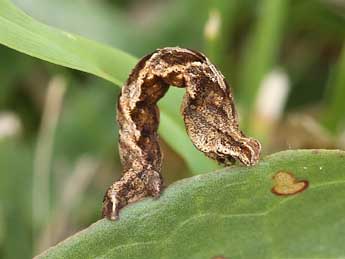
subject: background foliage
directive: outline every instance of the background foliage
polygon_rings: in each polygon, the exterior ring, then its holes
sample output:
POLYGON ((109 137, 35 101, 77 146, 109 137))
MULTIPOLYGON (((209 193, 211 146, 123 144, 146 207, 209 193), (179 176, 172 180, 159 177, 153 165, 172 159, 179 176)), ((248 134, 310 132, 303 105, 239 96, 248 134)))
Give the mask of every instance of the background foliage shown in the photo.
MULTIPOLYGON (((15 4, 31 16, 42 22, 107 44, 139 57, 160 47, 176 45, 201 50, 218 66, 231 83, 240 112, 244 130, 259 138, 264 144, 264 153, 269 153, 290 148, 344 148, 345 48, 345 6, 342 1, 328 0, 285 0, 149 1, 120 1, 110 0, 96 1, 68 0, 52 1, 36 0, 32 1, 14 0, 15 4), (259 100, 266 95, 264 106, 259 100), (273 96, 267 95, 267 91, 277 93, 273 96), (275 112, 270 114, 265 105, 275 112)), ((106 187, 121 174, 116 147, 117 129, 114 122, 116 97, 119 91, 113 84, 82 72, 61 67, 19 53, 1 45, 0 56, 0 258, 27 258, 99 219, 100 204, 106 187), (52 104, 53 110, 48 109, 49 89, 57 89, 54 84, 65 89, 60 94, 60 104, 52 104), (49 173, 48 186, 41 186, 37 174, 42 170, 49 173), (46 197, 47 207, 35 207, 40 201, 31 198, 46 197), (32 194, 33 185, 39 187, 40 197, 32 194), (44 114, 51 118, 56 118, 56 124, 44 119, 44 114), (39 209, 40 213, 33 214, 32 207, 39 209), (44 164, 45 168, 37 168, 37 164, 44 164)), ((161 102, 163 121, 173 121, 176 128, 169 127, 167 123, 161 124, 161 130, 172 148, 163 142, 165 157, 163 172, 167 183, 196 173, 205 172, 216 166, 198 153, 184 152, 188 146, 187 137, 181 133, 181 120, 178 114, 182 91, 170 91, 167 98, 161 102)), ((118 84, 125 79, 130 62, 110 60, 116 67, 103 66, 110 73, 119 73, 119 81, 112 80, 103 73, 103 77, 118 84)), ((0 8, 0 39, 8 36, 8 20, 16 17, 0 8)), ((107 58, 85 51, 89 44, 85 42, 85 50, 76 48, 71 51, 84 51, 86 56, 107 62, 107 58)), ((32 39, 47 47, 58 42, 46 42, 35 35, 32 39)), ((71 58, 71 62, 75 62, 75 57, 63 52, 63 58, 71 58)), ((53 90, 51 100, 60 93, 53 90)), ((21 47, 24 41, 13 39, 21 47)), ((32 24, 20 21, 30 29, 32 24)), ((7 1, 1 0, 1 5, 7 1)))

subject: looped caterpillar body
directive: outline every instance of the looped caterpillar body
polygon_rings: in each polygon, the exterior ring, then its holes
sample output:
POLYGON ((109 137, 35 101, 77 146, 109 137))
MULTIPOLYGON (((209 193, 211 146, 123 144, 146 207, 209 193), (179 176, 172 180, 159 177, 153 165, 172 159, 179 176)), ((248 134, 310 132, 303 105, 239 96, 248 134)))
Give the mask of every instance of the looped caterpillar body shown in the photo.
POLYGON ((261 147, 260 143, 256 140, 245 136, 239 128, 236 110, 230 88, 222 75, 210 61, 202 53, 177 47, 159 49, 141 59, 130 74, 126 83, 123 87, 118 101, 117 112, 117 119, 119 126, 119 147, 121 160, 124 170, 122 178, 111 185, 104 196, 102 216, 114 221, 118 216, 119 210, 128 204, 149 196, 158 197, 161 193, 163 181, 160 174, 162 161, 162 156, 158 141, 159 112, 157 103, 166 93, 170 85, 186 89, 181 108, 181 112, 185 123, 187 132, 195 147, 209 157, 223 164, 233 164, 236 158, 245 165, 250 166, 258 163, 261 147))

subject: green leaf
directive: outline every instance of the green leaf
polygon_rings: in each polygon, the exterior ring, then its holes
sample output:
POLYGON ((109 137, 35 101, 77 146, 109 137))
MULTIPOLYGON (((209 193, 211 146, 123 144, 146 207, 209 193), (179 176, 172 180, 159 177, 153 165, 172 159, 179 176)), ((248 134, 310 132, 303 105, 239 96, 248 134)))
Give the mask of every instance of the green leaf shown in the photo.
POLYGON ((40 23, 24 13, 7 0, 0 0, 0 43, 24 53, 56 64, 90 73, 113 82, 118 85, 121 85, 136 62, 135 58, 121 51, 97 43, 84 38, 40 23))
POLYGON ((217 172, 197 176, 177 182, 168 188, 158 200, 146 199, 128 207, 121 212, 119 221, 113 222, 103 219, 40 255, 39 258, 147 258, 151 259, 172 258, 208 259, 220 255, 230 258, 345 258, 344 242, 345 224, 344 218, 345 208, 345 151, 309 150, 291 150, 278 153, 265 158, 255 167, 230 167, 217 172), (275 184, 272 177, 281 171, 292 173, 298 181, 305 180, 310 184, 304 191, 290 196, 279 196, 272 193, 271 189, 275 184))
MULTIPOLYGON (((110 81, 119 86, 123 84, 137 60, 130 55, 121 51, 64 31, 45 25, 35 20, 17 8, 7 0, 0 0, 0 43, 16 50, 32 56, 52 63, 90 73, 110 81)), ((214 168, 214 162, 200 155, 198 151, 193 147, 187 136, 178 142, 172 141, 167 141, 175 151, 179 153, 185 160, 194 173, 199 173, 204 172, 209 168, 214 168), (188 147, 186 151, 183 146, 188 147), (206 165, 201 168, 200 165, 206 165)), ((176 103, 172 103, 162 109, 162 123, 167 130, 160 131, 164 139, 171 138, 175 133, 178 135, 186 135, 184 127, 179 126, 176 117, 169 117, 168 114, 172 114, 176 107, 176 103), (170 129, 175 129, 172 133, 170 129)))

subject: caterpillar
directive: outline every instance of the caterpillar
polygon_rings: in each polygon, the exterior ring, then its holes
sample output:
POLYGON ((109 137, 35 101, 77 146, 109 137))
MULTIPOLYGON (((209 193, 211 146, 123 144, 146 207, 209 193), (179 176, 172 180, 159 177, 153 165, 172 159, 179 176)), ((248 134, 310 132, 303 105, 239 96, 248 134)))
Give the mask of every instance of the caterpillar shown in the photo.
POLYGON ((162 190, 163 180, 161 175, 162 155, 158 141, 159 111, 157 103, 166 93, 170 85, 186 89, 181 106, 181 111, 185 124, 187 132, 195 147, 209 157, 225 165, 233 164, 236 159, 247 166, 255 165, 259 160, 261 145, 257 140, 246 136, 239 128, 238 118, 231 90, 224 77, 204 55, 196 51, 175 47, 167 47, 156 51, 142 58, 133 69, 119 96, 117 108, 117 120, 119 127, 119 150, 124 172, 120 180, 116 181, 107 189, 103 202, 102 216, 112 220, 117 220, 120 209, 129 204, 149 196, 158 198, 162 190))

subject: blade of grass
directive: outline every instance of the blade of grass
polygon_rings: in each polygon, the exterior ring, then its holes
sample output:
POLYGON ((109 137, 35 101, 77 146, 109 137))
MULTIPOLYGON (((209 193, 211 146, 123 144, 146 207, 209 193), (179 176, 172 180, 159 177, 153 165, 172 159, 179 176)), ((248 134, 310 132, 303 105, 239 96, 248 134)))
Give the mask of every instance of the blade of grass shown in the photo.
MULTIPOLYGON (((43 115, 39 133, 35 155, 32 183, 32 207, 33 205, 32 214, 33 237, 34 243, 38 232, 42 226, 45 227, 49 224, 50 214, 50 178, 52 154, 55 137, 55 133, 61 111, 64 95, 66 88, 66 83, 64 79, 60 77, 57 77, 52 79, 48 87, 43 115)), ((49 237, 47 237, 48 241, 49 244, 49 237)))
POLYGON ((209 2, 209 16, 204 28, 204 39, 205 41, 204 45, 205 52, 209 59, 214 63, 221 68, 225 75, 230 70, 229 68, 231 64, 231 57, 227 55, 225 57, 227 50, 231 45, 231 36, 235 19, 235 15, 237 8, 238 3, 234 0, 217 0, 209 2))
POLYGON ((116 49, 105 46, 84 38, 43 24, 35 20, 17 8, 7 0, 0 0, 0 43, 21 52, 50 62, 56 64, 93 74, 113 82, 120 86, 126 78, 131 68, 135 65, 136 59, 128 54, 116 49))
POLYGON ((260 7, 258 20, 254 30, 249 37, 242 61, 240 73, 238 93, 237 98, 243 112, 244 123, 243 123, 244 127, 251 129, 249 114, 252 114, 261 81, 265 75, 273 66, 276 60, 285 19, 288 5, 286 0, 263 0, 260 7))
POLYGON ((3 244, 3 241, 5 237, 5 222, 3 210, 3 206, 0 202, 0 244, 3 244))
POLYGON ((69 222, 73 218, 71 214, 73 210, 83 197, 85 190, 93 180, 99 166, 100 162, 93 158, 87 155, 83 155, 76 161, 74 169, 64 181, 58 192, 58 201, 52 211, 52 216, 48 225, 46 225, 37 238, 36 253, 44 251, 57 242, 68 232, 69 226, 69 222))
POLYGON ((209 16, 204 28, 205 50, 205 52, 209 59, 216 64, 220 64, 221 53, 223 53, 223 52, 220 48, 220 39, 221 29, 223 21, 220 11, 216 8, 212 8, 209 12, 209 16))
MULTIPOLYGON (((64 31, 45 25, 35 20, 18 9, 12 3, 7 0, 0 0, 0 43, 16 50, 32 56, 52 63, 90 73, 110 81, 119 86, 125 81, 130 71, 137 61, 134 57, 121 51, 64 31)), ((214 165, 213 162, 198 155, 191 142, 184 138, 184 146, 188 146, 188 150, 193 152, 188 154, 181 147, 182 140, 177 142, 173 139, 168 141, 172 148, 182 156, 195 174, 200 173, 200 164, 214 165)), ((179 126, 175 116, 167 120, 168 116, 163 114, 170 113, 175 109, 176 103, 170 101, 169 105, 162 107, 162 124, 168 129, 173 128, 179 136, 186 135, 185 130, 179 126)), ((160 130, 164 138, 168 138, 172 137, 169 131, 160 130)))
POLYGON ((334 77, 329 82, 328 88, 331 92, 327 99, 326 109, 324 114, 323 121, 323 125, 334 134, 338 131, 340 124, 345 118, 344 111, 345 89, 345 44, 344 44, 339 60, 335 70, 334 77))

